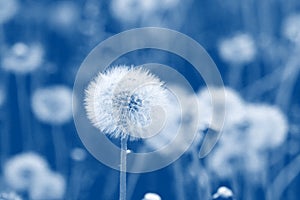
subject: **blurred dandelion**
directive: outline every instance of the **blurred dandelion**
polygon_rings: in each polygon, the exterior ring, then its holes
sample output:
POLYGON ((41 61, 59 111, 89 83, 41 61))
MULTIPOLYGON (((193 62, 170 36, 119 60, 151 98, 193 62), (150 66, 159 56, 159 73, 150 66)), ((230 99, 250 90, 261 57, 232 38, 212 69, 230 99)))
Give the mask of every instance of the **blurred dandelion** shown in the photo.
POLYGON ((141 200, 161 200, 161 198, 158 194, 154 193, 147 193, 143 196, 145 197, 141 200))
POLYGON ((28 45, 24 43, 20 42, 15 44, 5 53, 2 63, 2 65, 3 69, 17 74, 26 74, 31 72, 35 70, 39 67, 40 67, 43 61, 44 51, 41 45, 37 43, 28 45))
POLYGON ((219 197, 223 198, 228 199, 233 197, 233 192, 228 188, 224 186, 222 186, 218 188, 217 192, 213 195, 213 199, 218 199, 219 197))
POLYGON ((293 42, 296 44, 300 44, 300 15, 299 13, 295 13, 288 16, 287 17, 283 22, 282 28, 282 32, 285 37, 292 42, 293 42))
POLYGON ((255 43, 252 37, 249 35, 245 33, 239 33, 230 38, 225 39, 221 41, 218 45, 219 53, 222 58, 226 61, 232 64, 237 65, 247 64, 253 60, 256 54, 256 48, 255 43))
POLYGON ((76 3, 71 1, 58 1, 60 2, 55 2, 51 7, 50 5, 48 22, 50 26, 51 27, 59 32, 66 33, 74 33, 74 29, 76 29, 76 22, 77 24, 80 17, 80 9, 76 3))
POLYGON ((260 150, 265 150, 275 148, 282 144, 285 140, 287 136, 288 131, 288 127, 287 120, 284 114, 280 110, 280 109, 274 106, 267 105, 261 104, 249 104, 246 108, 247 113, 248 131, 249 138, 249 142, 252 148, 260 150))
POLYGON ((52 172, 47 172, 49 173, 45 173, 41 176, 33 183, 29 189, 29 193, 30 199, 35 200, 60 200, 64 199, 65 192, 66 188, 66 183, 64 178, 62 175, 52 172))
POLYGON ((4 176, 5 180, 10 187, 16 190, 21 191, 27 190, 33 183, 36 180, 43 176, 48 170, 48 165, 45 159, 39 155, 35 153, 31 152, 27 152, 29 153, 24 153, 17 155, 13 157, 5 163, 3 170, 4 172, 4 176))
POLYGON ((4 0, 0 0, 0 25, 8 21, 17 13, 19 6, 19 4, 17 0, 8 0, 10 1, 4 0))
POLYGON ((0 193, 0 200, 22 200, 22 199, 19 195, 14 192, 2 192, 4 193, 0 193))
POLYGON ((31 100, 31 104, 32 110, 38 120, 42 121, 42 122, 54 125, 60 125, 65 123, 72 118, 72 91, 68 87, 61 85, 57 85, 53 86, 49 86, 45 88, 36 89, 33 95, 31 100))
POLYGON ((85 105, 87 116, 95 127, 109 136, 121 139, 121 154, 120 159, 121 163, 120 168, 120 194, 119 198, 123 200, 126 199, 126 166, 127 140, 130 139, 146 138, 152 136, 153 131, 157 131, 156 125, 163 125, 160 123, 164 114, 163 109, 167 101, 166 92, 161 81, 147 70, 142 68, 137 67, 135 68, 122 65, 112 68, 104 73, 100 73, 89 85, 86 90, 85 105))

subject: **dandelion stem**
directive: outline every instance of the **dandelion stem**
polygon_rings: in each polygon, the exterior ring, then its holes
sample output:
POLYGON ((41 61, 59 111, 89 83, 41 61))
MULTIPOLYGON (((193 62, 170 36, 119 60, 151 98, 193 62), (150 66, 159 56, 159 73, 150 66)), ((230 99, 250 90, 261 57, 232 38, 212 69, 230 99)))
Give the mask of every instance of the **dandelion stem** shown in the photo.
POLYGON ((127 145, 128 137, 127 135, 121 138, 121 148, 120 165, 120 183, 119 200, 126 200, 126 172, 127 150, 127 145))

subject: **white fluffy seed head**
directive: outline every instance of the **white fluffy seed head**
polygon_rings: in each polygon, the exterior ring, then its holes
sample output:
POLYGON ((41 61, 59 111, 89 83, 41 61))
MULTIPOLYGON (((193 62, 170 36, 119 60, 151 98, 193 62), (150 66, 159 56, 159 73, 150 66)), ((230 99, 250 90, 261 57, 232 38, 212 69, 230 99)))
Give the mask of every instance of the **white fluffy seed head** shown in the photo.
POLYGON ((147 193, 143 196, 145 197, 141 200, 161 200, 161 198, 158 194, 154 193, 147 193))
POLYGON ((222 186, 218 188, 217 193, 216 192, 213 196, 213 199, 220 198, 218 197, 225 198, 229 198, 233 196, 233 192, 228 188, 224 186, 222 186))
POLYGON ((34 181, 45 174, 48 170, 48 164, 40 155, 30 152, 26 153, 24 153, 17 155, 6 162, 4 166, 4 176, 5 180, 10 187, 14 189, 19 191, 23 191, 29 188, 34 181))
POLYGON ((113 137, 118 138, 130 135, 130 139, 146 138, 155 135, 163 125, 165 114, 164 107, 167 103, 167 94, 163 83, 156 77, 149 72, 149 71, 139 67, 130 67, 122 65, 112 68, 104 73, 100 73, 89 85, 86 90, 85 105, 88 117, 92 124, 101 131, 113 137))
POLYGON ((256 52, 256 48, 255 43, 253 39, 250 35, 244 33, 240 33, 230 38, 225 39, 219 43, 219 52, 221 57, 226 61, 233 64, 245 64, 250 62, 254 59, 256 52))
POLYGON ((72 91, 68 87, 61 85, 52 86, 35 90, 32 97, 31 104, 34 115, 35 114, 36 118, 43 122, 55 125, 64 124, 72 118, 72 91))
POLYGON ((31 72, 37 69, 42 64, 44 55, 44 50, 40 44, 32 44, 28 45, 20 42, 15 44, 5 53, 2 63, 2 65, 3 69, 14 73, 22 74, 26 74, 31 72))

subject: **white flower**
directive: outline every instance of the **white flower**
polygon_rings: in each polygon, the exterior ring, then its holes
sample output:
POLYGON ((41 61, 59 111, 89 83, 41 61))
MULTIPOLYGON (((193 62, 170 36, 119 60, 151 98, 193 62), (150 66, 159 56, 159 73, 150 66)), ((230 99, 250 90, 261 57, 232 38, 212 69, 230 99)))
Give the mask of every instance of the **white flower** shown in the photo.
POLYGON ((283 23, 283 27, 282 31, 284 36, 291 41, 295 43, 300 44, 300 13, 296 13, 298 14, 293 14, 289 16, 285 19, 283 23))
POLYGON ((20 196, 13 192, 2 192, 4 193, 0 193, 0 200, 22 200, 22 198, 20 196))
POLYGON ((14 0, 0 0, 0 25, 8 21, 17 13, 19 5, 18 6, 18 1, 14 0))
POLYGON ((228 188, 224 186, 222 186, 218 188, 217 193, 216 192, 213 196, 213 199, 220 198, 218 197, 225 198, 229 198, 233 196, 233 192, 228 188))
POLYGON ((254 59, 256 52, 256 48, 255 43, 253 39, 250 35, 246 34, 238 34, 230 38, 228 38, 221 41, 218 46, 220 55, 224 60, 233 64, 245 64, 250 62, 254 59))
POLYGON ((100 73, 89 85, 86 91, 85 104, 88 118, 89 118, 93 125, 101 131, 113 137, 118 138, 128 135, 132 136, 131 139, 144 138, 152 136, 156 130, 157 126, 161 126, 162 120, 164 113, 163 109, 167 102, 166 93, 162 82, 148 71, 144 69, 124 66, 118 66, 104 73, 100 73))
POLYGON ((283 113, 276 107, 274 106, 259 104, 249 104, 247 107, 247 118, 248 126, 247 130, 249 138, 249 142, 251 145, 251 147, 259 150, 263 150, 277 147, 284 142, 287 136, 288 128, 287 120, 283 113))
POLYGON ((42 63, 43 61, 43 57, 44 53, 43 49, 40 44, 35 44, 27 45, 23 43, 15 43, 7 52, 4 56, 2 63, 2 66, 5 70, 10 71, 16 73, 24 74, 29 73, 33 71, 39 67, 42 63))
POLYGON ((38 178, 31 186, 29 190, 29 193, 30 199, 35 200, 60 200, 64 199, 65 192, 66 188, 66 185, 65 178, 59 174, 51 172, 48 172, 38 178))
POLYGON ((161 198, 158 194, 154 193, 147 193, 143 196, 145 197, 141 200, 161 200, 161 198))
POLYGON ((6 162, 4 166, 4 177, 9 186, 16 190, 26 190, 34 181, 45 173, 48 169, 48 165, 46 161, 42 157, 37 154, 30 152, 28 153, 23 153, 15 156, 6 162))
POLYGON ((72 91, 68 87, 60 85, 55 85, 57 86, 52 86, 44 88, 38 89, 33 93, 31 104, 33 112, 38 119, 43 122, 52 124, 56 125, 58 124, 62 124, 66 122, 72 118, 72 91))

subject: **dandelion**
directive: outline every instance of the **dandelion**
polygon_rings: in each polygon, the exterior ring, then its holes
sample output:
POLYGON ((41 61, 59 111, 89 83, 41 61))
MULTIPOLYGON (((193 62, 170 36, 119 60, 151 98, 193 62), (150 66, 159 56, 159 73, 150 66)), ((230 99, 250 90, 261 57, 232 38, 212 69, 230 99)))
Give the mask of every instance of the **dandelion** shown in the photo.
POLYGON ((52 172, 48 172, 41 176, 33 183, 29 189, 29 193, 30 199, 35 200, 54 200, 64 199, 65 192, 66 188, 66 184, 65 179, 64 177, 57 173, 52 172))
POLYGON ((2 67, 6 70, 17 74, 26 74, 31 72, 35 70, 42 64, 43 60, 43 56, 44 54, 43 49, 40 44, 32 44, 28 45, 20 42, 13 45, 7 52, 4 56, 2 63, 2 67))
POLYGON ((219 43, 218 47, 220 56, 226 61, 230 63, 238 65, 245 64, 246 64, 250 62, 254 59, 256 52, 256 48, 255 43, 252 37, 249 35, 245 33, 241 33, 229 38, 225 39, 219 43))
POLYGON ((8 21, 17 13, 19 5, 18 6, 18 1, 14 0, 8 0, 10 1, 4 0, 0 0, 0 24, 2 24, 8 21))
POLYGON ((232 198, 233 196, 233 192, 228 188, 224 186, 222 186, 218 188, 217 192, 213 195, 213 199, 218 199, 219 197, 229 199, 227 198, 232 198))
POLYGON ((154 76, 148 71, 141 68, 136 68, 123 66, 119 66, 112 69, 103 74, 99 74, 94 81, 91 82, 86 91, 85 104, 88 118, 96 128, 114 138, 123 138, 129 135, 132 140, 140 138, 147 138, 152 136, 152 130, 156 129, 150 125, 155 121, 161 118, 159 110, 156 109, 166 106, 166 93, 162 86, 164 85, 158 78, 154 76))
POLYGON ((143 196, 145 197, 141 200, 161 200, 161 198, 158 194, 154 193, 147 193, 143 196))
POLYGON ((80 16, 79 15, 79 8, 77 4, 71 1, 59 1, 51 6, 49 10, 50 11, 49 16, 49 22, 50 26, 57 29, 58 31, 69 32, 75 28, 76 28, 76 23, 77 23, 80 16))
POLYGON ((6 162, 4 166, 4 177, 8 185, 14 189, 19 191, 23 191, 29 188, 33 182, 44 174, 48 169, 48 165, 44 158, 37 154, 32 152, 27 152, 29 153, 23 153, 15 156, 6 162))
POLYGON ((86 90, 85 105, 88 117, 94 126, 103 132, 112 137, 121 139, 121 146, 120 187, 120 199, 126 199, 126 160, 127 142, 128 138, 134 140, 134 139, 151 137, 154 131, 156 131, 157 126, 162 124, 158 122, 164 121, 160 118, 165 115, 161 111, 167 101, 166 92, 163 87, 163 83, 148 71, 142 68, 138 68, 123 66, 118 66, 98 75, 89 85, 86 90))
POLYGON ((287 136, 288 129, 288 125, 287 120, 284 114, 277 107, 268 105, 260 104, 249 104, 246 109, 247 111, 248 133, 250 145, 255 149, 264 150, 278 147, 278 146, 284 142, 287 136))
POLYGON ((292 42, 299 44, 300 42, 300 15, 298 12, 297 14, 293 14, 289 16, 284 20, 283 25, 282 32, 285 37, 292 42))
POLYGON ((61 85, 55 85, 57 86, 52 86, 44 88, 38 89, 35 91, 32 97, 31 104, 32 110, 36 117, 38 119, 43 122, 48 123, 54 125, 58 125, 68 122, 72 117, 72 91, 68 87, 61 85))
POLYGON ((14 192, 2 192, 4 193, 0 193, 0 200, 22 200, 22 199, 19 195, 14 192))

